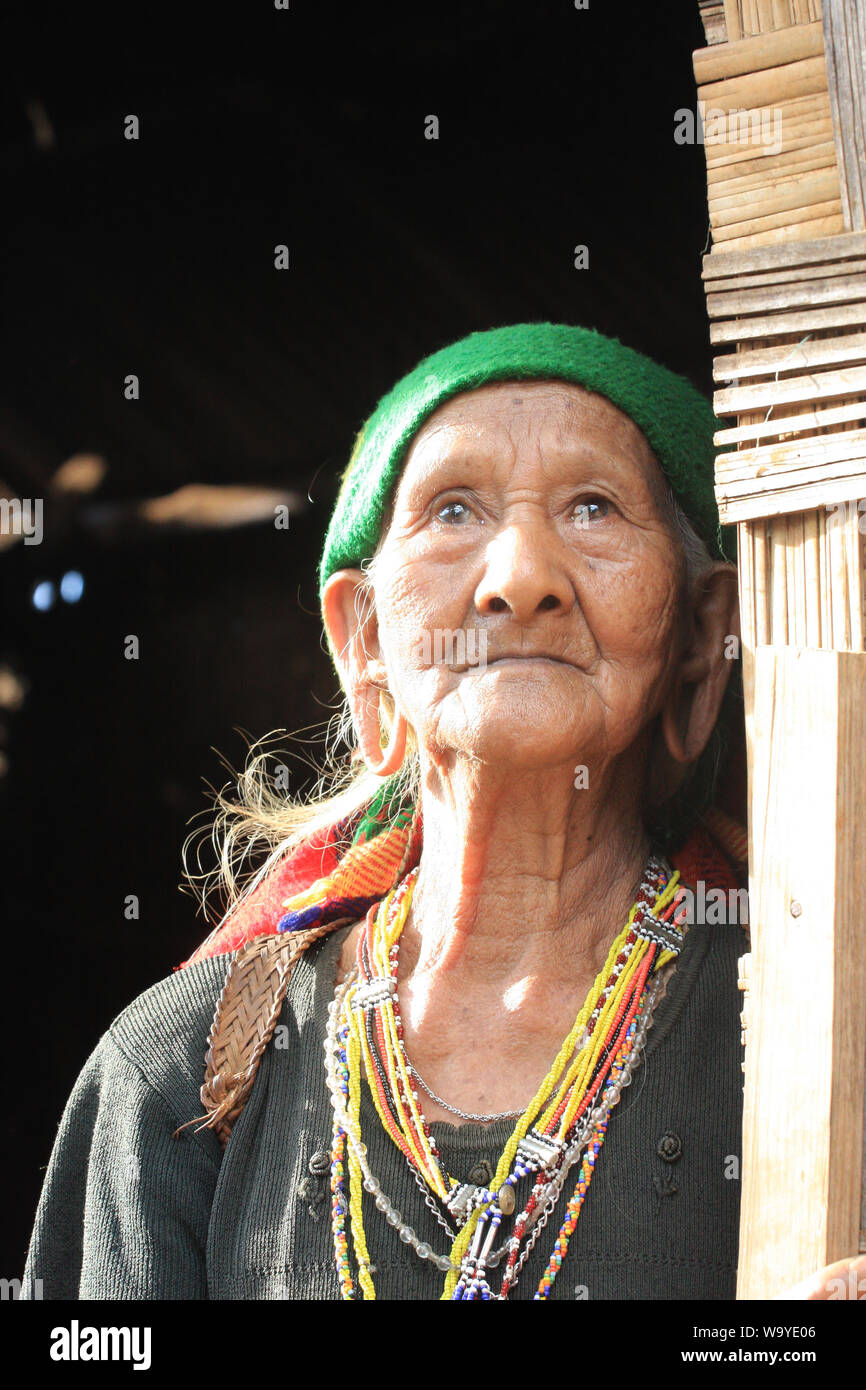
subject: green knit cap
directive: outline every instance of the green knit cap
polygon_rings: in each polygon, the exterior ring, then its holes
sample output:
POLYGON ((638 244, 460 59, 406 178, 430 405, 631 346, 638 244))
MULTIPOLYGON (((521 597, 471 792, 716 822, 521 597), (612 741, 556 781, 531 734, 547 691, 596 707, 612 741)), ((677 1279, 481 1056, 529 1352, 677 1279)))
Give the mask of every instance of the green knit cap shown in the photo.
POLYGON ((714 558, 730 559, 715 503, 713 434, 718 425, 709 402, 687 379, 668 370, 642 354, 594 330, 561 324, 518 324, 474 333, 424 359, 381 400, 358 435, 329 524, 320 566, 320 595, 330 575, 343 568, 356 568, 377 549, 384 512, 410 443, 425 419, 450 397, 494 381, 539 378, 559 378, 599 393, 629 416, 642 430, 686 515, 714 558))

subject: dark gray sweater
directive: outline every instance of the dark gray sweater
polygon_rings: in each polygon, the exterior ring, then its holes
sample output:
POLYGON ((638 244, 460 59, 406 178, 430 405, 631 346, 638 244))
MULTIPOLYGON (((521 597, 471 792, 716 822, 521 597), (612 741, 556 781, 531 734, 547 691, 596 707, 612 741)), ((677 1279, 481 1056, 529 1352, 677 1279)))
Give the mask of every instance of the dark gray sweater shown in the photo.
MULTIPOLYGON (((344 928, 311 948, 296 968, 274 1040, 263 1057, 256 1083, 224 1155, 213 1131, 188 1129, 173 1140, 175 1128, 200 1113, 206 1039, 230 958, 209 959, 158 982, 123 1011, 104 1035, 80 1074, 61 1121, 36 1216, 21 1296, 31 1298, 38 1278, 44 1299, 334 1299, 340 1297, 332 1253, 328 1178, 310 1174, 310 1158, 330 1147, 331 1113, 324 1080, 323 1039, 344 928)), ((552 1295, 556 1299, 734 1299, 737 1256, 742 1083, 736 958, 747 948, 741 927, 696 927, 689 931, 675 972, 658 1006, 640 1067, 612 1117, 586 1201, 552 1295)), ((437 1299, 446 1277, 401 1243, 365 1194, 365 1222, 379 1299, 437 1299)), ((361 1123, 373 1171, 404 1218, 437 1253, 448 1253, 450 1241, 427 1208, 405 1161, 382 1130, 365 1087, 361 1123)), ((437 1141, 451 1176, 466 1179, 484 1161, 494 1168, 513 1123, 434 1127, 437 1141)), ((546 1264, 579 1172, 575 1168, 559 1205, 543 1232, 510 1298, 531 1299, 546 1264)))

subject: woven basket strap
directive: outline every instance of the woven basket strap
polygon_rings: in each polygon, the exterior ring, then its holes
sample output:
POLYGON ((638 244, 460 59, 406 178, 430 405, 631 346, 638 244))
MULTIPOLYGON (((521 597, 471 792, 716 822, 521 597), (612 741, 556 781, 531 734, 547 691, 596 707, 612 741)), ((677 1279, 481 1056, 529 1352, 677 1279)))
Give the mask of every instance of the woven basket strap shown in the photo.
POLYGON ((261 1057, 273 1034, 293 970, 304 952, 317 940, 344 923, 335 921, 294 933, 284 933, 255 939, 239 951, 230 966, 216 1008, 207 1044, 205 1080, 200 1093, 207 1116, 199 1117, 199 1128, 214 1128, 224 1150, 236 1121, 252 1089, 261 1057))

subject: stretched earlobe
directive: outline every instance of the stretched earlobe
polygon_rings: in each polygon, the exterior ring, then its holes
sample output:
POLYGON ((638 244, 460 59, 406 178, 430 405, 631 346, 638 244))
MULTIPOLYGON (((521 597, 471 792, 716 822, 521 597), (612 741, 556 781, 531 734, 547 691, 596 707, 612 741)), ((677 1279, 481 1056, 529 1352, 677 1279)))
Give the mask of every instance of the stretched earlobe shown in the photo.
POLYGON ((691 755, 687 752, 680 728, 680 697, 682 690, 681 684, 677 690, 676 695, 666 702, 662 712, 662 732, 666 749, 673 760, 678 763, 685 764, 693 760, 691 755))
POLYGON ((404 760, 407 738, 407 722, 401 713, 395 711, 395 715, 388 744, 379 762, 373 765, 364 757, 370 771, 383 778, 389 777, 398 771, 404 760))
POLYGON ((379 777, 386 778, 398 771, 404 760, 408 729, 407 720, 396 707, 387 747, 381 751, 380 738, 379 706, 381 695, 377 690, 375 706, 367 699, 362 701, 359 713, 360 754, 370 771, 379 777), (381 755, 374 761, 370 755, 375 748, 381 755))

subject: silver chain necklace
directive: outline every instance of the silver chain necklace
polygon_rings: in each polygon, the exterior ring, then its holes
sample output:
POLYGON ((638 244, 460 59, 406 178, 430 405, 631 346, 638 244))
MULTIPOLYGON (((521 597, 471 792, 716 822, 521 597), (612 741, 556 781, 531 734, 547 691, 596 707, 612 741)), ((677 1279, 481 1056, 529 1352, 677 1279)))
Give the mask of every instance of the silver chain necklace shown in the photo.
POLYGON ((457 1116, 468 1121, 483 1122, 497 1121, 519 1117, 525 1112, 525 1108, 510 1112, 502 1112, 491 1114, 480 1114, 465 1112, 451 1105, 436 1094, 426 1083, 403 1051, 408 1069, 425 1092, 433 1101, 444 1109, 457 1116))

